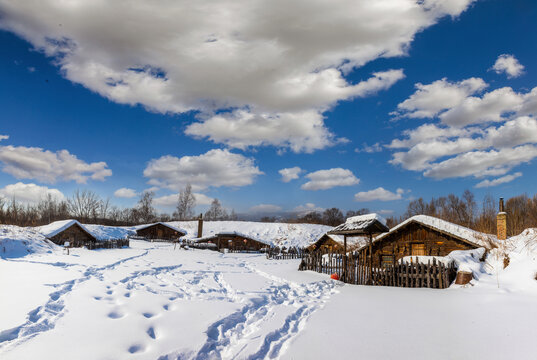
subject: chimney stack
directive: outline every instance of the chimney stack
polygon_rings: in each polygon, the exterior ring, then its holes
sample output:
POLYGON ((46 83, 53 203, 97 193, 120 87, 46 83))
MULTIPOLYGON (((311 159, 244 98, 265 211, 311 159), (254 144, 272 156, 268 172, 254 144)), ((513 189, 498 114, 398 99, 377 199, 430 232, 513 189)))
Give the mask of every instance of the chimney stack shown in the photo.
POLYGON ((505 240, 507 236, 507 224, 506 219, 507 221, 507 215, 504 209, 504 199, 500 197, 499 208, 499 212, 497 215, 497 236, 498 240, 505 240))
POLYGON ((203 233, 203 216, 204 215, 200 214, 198 220, 198 230, 197 237, 200 238, 202 237, 203 233))

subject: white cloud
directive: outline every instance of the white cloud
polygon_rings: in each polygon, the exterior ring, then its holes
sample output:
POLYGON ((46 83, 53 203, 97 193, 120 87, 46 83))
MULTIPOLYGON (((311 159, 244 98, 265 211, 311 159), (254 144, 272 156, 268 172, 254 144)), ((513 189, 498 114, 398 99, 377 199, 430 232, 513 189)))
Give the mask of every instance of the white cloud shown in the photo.
POLYGON ((418 83, 414 86, 418 89, 410 97, 398 105, 398 112, 393 114, 413 118, 431 118, 437 115, 443 110, 450 109, 459 105, 469 96, 484 89, 488 86, 481 78, 470 78, 456 83, 450 82, 445 78, 426 85, 418 83))
POLYGON ((9 136, 8 135, 4 135, 0 134, 0 141, 4 140, 9 139, 9 136))
MULTIPOLYGON (((472 91, 460 91, 456 101, 442 102, 442 96, 435 97, 434 101, 421 103, 417 100, 423 97, 419 90, 398 106, 398 116, 419 117, 429 117, 439 122, 431 122, 403 131, 403 137, 392 141, 386 148, 399 149, 392 156, 391 163, 412 171, 423 171, 424 175, 439 179, 470 176, 479 177, 504 175, 514 167, 530 161, 537 156, 534 152, 537 141, 537 87, 526 93, 515 91, 508 86, 483 93, 479 96, 473 96, 472 91), (433 108, 435 101, 442 105, 433 108)), ((458 91, 463 87, 463 83, 472 79, 471 83, 478 84, 480 79, 471 78, 457 83, 449 83, 443 79, 428 85, 418 85, 421 90, 437 84, 450 84, 458 91)), ((473 89, 482 90, 484 86, 474 86, 473 89)))
POLYGON ((35 147, 13 146, 0 146, 0 161, 3 165, 2 171, 12 175, 18 179, 36 179, 48 183, 54 183, 60 180, 68 181, 73 180, 79 183, 86 183, 87 179, 99 180, 103 180, 108 176, 112 176, 112 171, 107 168, 107 164, 103 162, 86 163, 70 153, 66 150, 62 150, 54 152, 35 147))
POLYGON ((250 211, 254 213, 273 213, 281 211, 282 209, 281 207, 276 205, 270 204, 260 204, 250 208, 250 211))
POLYGON ((8 185, 0 189, 0 196, 9 199, 15 198, 18 202, 19 201, 26 203, 37 203, 41 200, 46 199, 50 195, 54 199, 58 201, 62 201, 66 199, 62 192, 57 189, 49 188, 45 186, 41 186, 31 183, 27 184, 19 182, 15 184, 8 185))
POLYGON ((364 143, 362 149, 357 148, 356 147, 355 152, 359 153, 361 152, 370 153, 374 153, 381 152, 383 149, 382 145, 378 142, 370 146, 364 143))
POLYGON ((378 187, 378 188, 371 190, 363 192, 359 192, 355 194, 355 201, 361 202, 374 201, 376 200, 381 201, 385 201, 400 200, 405 191, 399 187, 395 193, 387 190, 382 187, 378 187))
POLYGON ((524 70, 524 66, 520 64, 518 60, 512 55, 506 54, 501 54, 497 59, 495 63, 492 68, 497 74, 505 73, 510 78, 518 77, 522 74, 524 70))
POLYGON ((184 156, 180 158, 169 155, 163 156, 160 158, 151 160, 144 171, 144 176, 150 179, 149 184, 161 188, 166 188, 177 191, 183 188, 187 183, 191 183, 193 190, 202 190, 212 187, 220 187, 224 186, 233 187, 239 187, 252 184, 257 176, 263 174, 255 164, 253 158, 248 158, 242 155, 233 153, 227 150, 213 149, 204 154, 196 156, 184 156))
POLYGON ((508 175, 498 178, 492 180, 488 180, 488 179, 482 181, 475 185, 476 188, 491 187, 510 182, 523 175, 521 172, 516 172, 516 173, 508 175))
POLYGON ((379 57, 403 56, 417 33, 430 26, 446 15, 456 17, 471 4, 474 0, 385 0, 381 2, 366 0, 269 1, 225 0, 214 2, 179 1, 153 3, 150 7, 145 1, 114 2, 98 1, 58 2, 54 0, 0 0, 1 28, 16 33, 53 58, 65 77, 115 102, 126 104, 141 104, 152 111, 180 113, 197 109, 209 115, 220 109, 248 109, 255 121, 236 114, 224 120, 230 125, 247 124, 246 136, 222 131, 210 117, 187 128, 190 134, 235 147, 266 145, 289 147, 294 151, 308 151, 328 146, 333 142, 321 118, 321 113, 336 103, 386 88, 403 76, 401 72, 384 73, 386 78, 376 77, 356 85, 344 79, 347 73, 379 57), (285 138, 270 130, 283 123, 283 118, 302 123, 301 114, 315 114, 309 118, 315 125, 297 125, 309 129, 305 139, 302 134, 293 134, 285 138), (263 123, 260 131, 255 132, 253 122, 263 123))
MULTIPOLYGON (((331 146, 346 139, 337 138, 325 127, 322 113, 326 108, 319 110, 303 110, 273 113, 269 112, 258 112, 251 109, 240 109, 213 115, 186 127, 185 134, 200 138, 207 138, 216 143, 221 143, 234 148, 244 149, 250 146, 256 146, 271 145, 282 148, 288 148, 295 152, 305 152, 310 153, 316 150, 331 146)), ((355 85, 355 96, 364 96, 376 91, 387 88, 403 77, 402 71, 394 70, 375 74, 373 78, 355 85)))
POLYGON ((296 213, 300 216, 313 212, 323 212, 324 208, 314 205, 316 204, 311 203, 307 203, 296 207, 291 211, 296 213))
POLYGON ((305 177, 309 179, 309 181, 302 185, 300 189, 307 190, 324 190, 339 186, 349 186, 358 184, 360 180, 354 176, 354 175, 350 170, 341 168, 331 168, 333 169, 321 170, 317 171, 307 174, 305 177))
POLYGON ((281 181, 286 183, 299 178, 300 175, 304 170, 297 166, 290 168, 285 168, 278 171, 279 173, 282 177, 281 181))
POLYGON ((458 177, 472 176, 477 177, 504 175, 517 165, 528 162, 537 156, 537 146, 531 145, 525 145, 513 148, 506 148, 498 150, 480 151, 468 152, 435 164, 425 171, 423 175, 440 179, 458 177))
MULTIPOLYGON (((178 201, 179 193, 171 194, 154 198, 154 204, 157 206, 172 208, 176 207, 178 201)), ((204 194, 198 193, 193 193, 196 200, 196 206, 201 205, 209 205, 214 199, 209 197, 204 194)))
POLYGON ((382 215, 390 215, 394 213, 394 210, 385 209, 377 211, 382 215))
POLYGON ((126 188, 120 188, 114 192, 114 196, 118 198, 132 198, 137 196, 137 194, 135 190, 134 189, 126 188))

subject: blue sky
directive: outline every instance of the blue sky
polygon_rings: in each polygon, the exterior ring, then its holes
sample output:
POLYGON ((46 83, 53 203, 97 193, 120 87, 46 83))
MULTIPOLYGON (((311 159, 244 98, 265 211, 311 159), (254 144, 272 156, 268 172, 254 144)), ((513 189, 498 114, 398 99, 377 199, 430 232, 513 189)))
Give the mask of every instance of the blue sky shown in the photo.
POLYGON ((113 22, 98 16, 105 8, 60 9, 44 1, 37 6, 26 0, 14 5, 0 0, 0 48, 1 135, 7 136, 0 143, 0 194, 33 201, 48 191, 68 197, 76 189, 91 189, 120 206, 133 206, 138 197, 119 197, 118 189, 125 188, 136 194, 152 187, 163 211, 171 211, 172 196, 189 181, 203 204, 216 197, 227 207, 243 214, 257 210, 284 211, 338 207, 345 210, 363 208, 401 215, 410 198, 439 196, 471 190, 481 199, 486 193, 507 197, 523 193, 534 194, 537 102, 537 70, 536 31, 537 6, 534 1, 460 0, 451 3, 431 0, 417 6, 411 1, 386 1, 387 10, 379 11, 364 0, 357 11, 346 1, 337 2, 341 9, 327 12, 323 20, 324 1, 313 2, 307 13, 299 0, 283 15, 276 9, 241 9, 245 24, 234 25, 233 17, 215 25, 197 19, 183 9, 181 14, 193 19, 180 26, 159 16, 177 9, 156 8, 150 13, 134 4, 113 22), (424 124, 439 130, 402 147, 389 146, 395 139, 406 140, 424 124), (124 31, 130 19, 148 18, 148 27, 124 31), (279 170, 300 167, 297 178, 284 183, 279 170), (304 33, 293 26, 296 22, 312 29, 304 33), (198 33, 208 37, 197 46, 199 38, 198 33), (418 82, 425 87, 416 94, 418 82))

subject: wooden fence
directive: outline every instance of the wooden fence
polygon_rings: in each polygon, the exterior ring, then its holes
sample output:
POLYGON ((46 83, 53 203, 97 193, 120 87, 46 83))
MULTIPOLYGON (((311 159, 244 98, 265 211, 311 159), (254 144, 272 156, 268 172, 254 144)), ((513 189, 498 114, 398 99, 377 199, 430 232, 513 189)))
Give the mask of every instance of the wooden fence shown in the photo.
POLYGON ((267 251, 266 256, 267 254, 267 259, 281 260, 294 259, 301 259, 305 257, 306 256, 306 252, 302 249, 298 248, 294 248, 289 251, 281 251, 281 249, 277 248, 272 248, 267 251))
POLYGON ((419 288, 419 287, 443 289, 449 287, 456 276, 456 270, 453 262, 446 265, 441 262, 434 259, 426 264, 415 261, 407 262, 399 261, 392 265, 388 265, 384 267, 375 267, 369 268, 367 258, 351 256, 347 256, 347 263, 346 270, 344 267, 343 254, 327 253, 328 254, 315 253, 304 257, 300 265, 299 270, 310 270, 322 273, 329 274, 337 273, 342 281, 350 284, 365 285, 408 287, 419 288))
POLYGON ((86 246, 89 249, 97 249, 104 248, 108 249, 113 248, 120 248, 125 247, 123 246, 129 247, 129 239, 117 239, 119 240, 100 241, 87 243, 86 246))

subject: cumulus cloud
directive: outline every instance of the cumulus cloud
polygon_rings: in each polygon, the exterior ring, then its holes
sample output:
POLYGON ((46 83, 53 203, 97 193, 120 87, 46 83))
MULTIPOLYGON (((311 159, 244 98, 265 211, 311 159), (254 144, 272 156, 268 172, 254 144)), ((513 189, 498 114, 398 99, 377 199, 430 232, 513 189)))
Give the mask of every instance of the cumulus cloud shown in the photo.
POLYGON ((299 178, 300 175, 304 170, 297 166, 290 168, 285 168, 278 171, 279 173, 282 177, 281 181, 286 183, 299 178))
POLYGON ((331 169, 315 171, 304 176, 310 180, 301 186, 301 189, 306 190, 324 190, 340 186, 349 186, 358 184, 360 180, 354 176, 354 175, 350 170, 341 168, 333 168, 331 169))
POLYGON ((79 159, 65 150, 54 152, 35 147, 13 146, 0 146, 0 161, 3 165, 2 171, 12 175, 18 179, 36 179, 48 183, 54 183, 59 180, 68 181, 75 181, 78 183, 86 183, 87 179, 98 180, 103 180, 107 177, 112 175, 112 171, 107 168, 106 162, 99 162, 87 163, 79 159))
POLYGON ((114 192, 114 196, 118 198, 132 198, 137 196, 137 194, 135 190, 134 189, 126 188, 120 188, 114 192))
POLYGON ((31 183, 27 184, 20 182, 8 185, 0 189, 0 196, 9 199, 15 198, 18 201, 26 203, 37 203, 41 200, 45 199, 50 195, 54 200, 61 201, 65 200, 65 197, 61 191, 53 188, 49 188, 45 186, 41 186, 31 183))
POLYGON ((0 134, 0 141, 4 140, 9 139, 9 136, 8 135, 4 135, 0 134))
POLYGON ((487 179, 482 181, 475 185, 476 188, 480 188, 496 186, 502 184, 510 182, 523 175, 521 172, 516 172, 516 173, 508 175, 498 178, 491 180, 487 179))
POLYGON ((398 105, 398 111, 392 114, 412 118, 431 118, 437 115, 443 110, 450 109, 459 105, 469 96, 485 89, 488 85, 480 78, 471 78, 458 82, 452 83, 445 78, 426 85, 418 83, 414 86, 418 90, 407 99, 398 105))
POLYGON ((387 201, 398 200, 402 199, 402 197, 405 191, 403 189, 399 188, 394 192, 387 190, 382 187, 378 187, 378 188, 371 190, 363 192, 359 192, 355 194, 355 201, 361 202, 374 201, 387 201))
POLYGON ((524 66, 520 64, 518 60, 512 55, 506 54, 501 54, 497 59, 495 63, 492 68, 497 74, 505 73, 510 78, 518 77, 523 74, 524 70, 524 66))
POLYGON ((233 187, 239 187, 252 184, 257 176, 263 174, 255 164, 254 159, 230 152, 229 150, 213 149, 204 154, 196 156, 184 156, 180 158, 168 155, 150 161, 144 171, 144 176, 149 178, 149 184, 160 188, 166 188, 177 191, 181 190, 189 182, 194 190, 202 190, 212 187, 220 187, 224 186, 233 187))
POLYGON ((274 213, 278 212, 282 210, 282 207, 276 205, 270 204, 260 204, 250 208, 250 211, 254 213, 274 213))
POLYGON ((450 83, 444 79, 440 80, 443 86, 448 83, 457 90, 462 97, 458 97, 456 101, 448 101, 450 108, 441 101, 441 96, 436 99, 442 105, 435 108, 429 103, 416 101, 422 96, 421 89, 440 84, 438 81, 428 85, 420 85, 419 90, 398 106, 399 116, 432 118, 431 122, 403 131, 403 138, 395 139, 385 147, 397 150, 392 155, 391 163, 412 171, 423 171, 423 175, 439 179, 470 176, 478 177, 506 175, 514 166, 529 162, 537 156, 534 151, 537 141, 537 87, 526 93, 514 91, 511 87, 500 88, 475 96, 474 91, 481 91, 485 86, 474 86, 468 91, 460 91, 464 83, 468 81, 473 84, 485 84, 479 79, 472 78, 456 83, 450 83))
MULTIPOLYGON (((318 149, 322 149, 340 142, 345 142, 345 138, 337 138, 325 127, 322 112, 326 109, 322 106, 321 110, 301 110, 275 113, 267 112, 259 112, 249 108, 216 114, 208 117, 199 122, 188 125, 184 133, 199 138, 207 138, 216 143, 224 144, 230 147, 244 149, 251 146, 271 145, 282 148, 288 148, 295 152, 305 152, 310 153, 318 149)), ((403 77, 402 70, 393 70, 387 72, 377 73, 370 79, 354 86, 354 96, 364 96, 379 90, 387 88, 403 77)), ((313 103, 305 107, 314 107, 313 103)))
POLYGON ((183 0, 156 3, 149 6, 142 0, 112 3, 100 1, 59 2, 52 0, 0 0, 0 28, 14 32, 54 59, 65 77, 113 101, 124 104, 141 104, 152 111, 179 113, 193 110, 204 112, 202 120, 186 128, 188 134, 235 147, 266 145, 289 147, 294 151, 310 151, 333 144, 334 139, 323 123, 321 114, 336 103, 384 89, 402 77, 402 71, 396 70, 374 74, 372 78, 356 84, 349 82, 345 77, 349 72, 379 57, 403 56, 417 33, 434 24, 444 15, 456 17, 471 4, 474 0, 385 0, 381 3, 364 0, 270 1, 226 0, 209 3, 183 0), (287 119, 309 129, 307 135, 293 133, 287 137, 273 133, 271 129, 283 123, 287 119), (218 128, 224 122, 232 126, 246 125, 246 135, 231 133, 218 128), (209 114, 234 109, 228 116, 215 118, 209 114), (253 123, 264 123, 256 132, 253 123), (313 125, 303 125, 304 121, 312 121, 313 125))

